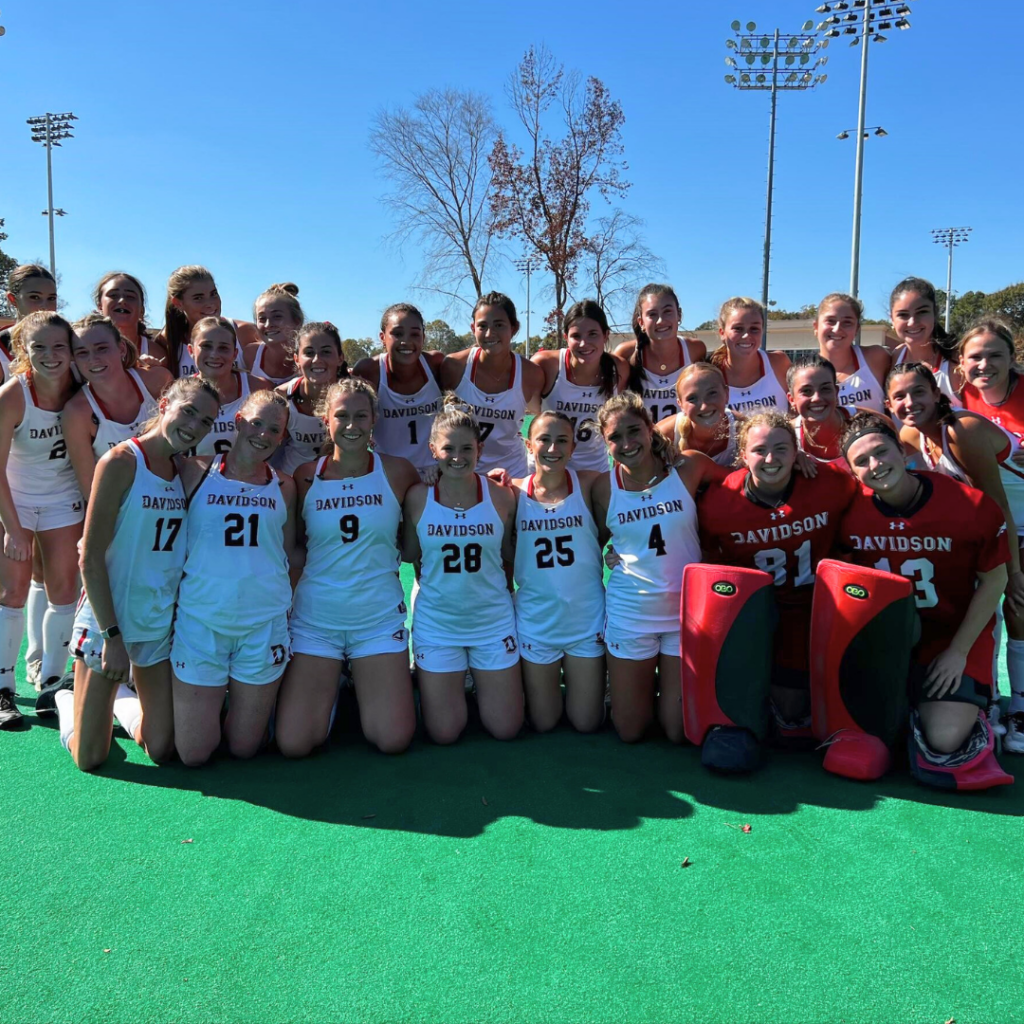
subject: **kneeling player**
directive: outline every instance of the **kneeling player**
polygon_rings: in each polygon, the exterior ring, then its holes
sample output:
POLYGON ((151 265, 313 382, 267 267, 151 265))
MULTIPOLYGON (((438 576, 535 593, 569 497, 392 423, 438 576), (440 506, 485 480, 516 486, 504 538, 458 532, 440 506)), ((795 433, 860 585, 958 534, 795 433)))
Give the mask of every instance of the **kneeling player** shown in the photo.
POLYGON ((992 737, 985 713, 992 687, 994 613, 1007 581, 1008 552, 1004 514, 991 498, 948 477, 905 470, 901 445, 892 427, 873 414, 858 414, 852 421, 842 442, 851 468, 862 487, 843 520, 839 540, 852 562, 908 577, 912 582, 921 624, 921 638, 914 651, 910 671, 911 728, 909 740, 911 771, 919 781, 941 788, 978 789, 1013 782, 994 762, 992 737))

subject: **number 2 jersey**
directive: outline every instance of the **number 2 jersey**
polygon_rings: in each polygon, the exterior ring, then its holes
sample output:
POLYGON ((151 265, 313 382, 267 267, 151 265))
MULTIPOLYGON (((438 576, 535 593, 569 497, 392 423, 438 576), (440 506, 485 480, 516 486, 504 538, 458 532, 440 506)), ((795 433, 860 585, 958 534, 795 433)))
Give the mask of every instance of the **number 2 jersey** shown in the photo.
POLYGON ((810 616, 817 562, 833 553, 843 516, 854 497, 858 485, 849 474, 833 466, 822 463, 815 478, 805 478, 794 469, 790 493, 777 508, 765 506, 749 493, 749 469, 740 469, 710 487, 700 498, 699 511, 702 546, 706 561, 761 570, 774 577, 776 602, 780 615, 775 647, 775 663, 785 668, 808 669, 810 616))
MULTIPOLYGON (((911 508, 898 513, 866 488, 860 488, 841 524, 839 543, 846 553, 841 556, 850 562, 905 576, 911 580, 923 634, 913 657, 925 666, 946 649, 962 623, 976 588, 976 573, 992 571, 1009 560, 1005 517, 997 504, 985 494, 945 476, 929 473, 914 473, 924 486, 920 497, 911 508)), ((964 671, 982 684, 993 685, 994 616, 972 646, 964 671)))
POLYGON ((240 636, 288 612, 292 596, 283 536, 288 511, 275 472, 266 466, 268 478, 265 484, 253 484, 224 477, 224 455, 215 456, 189 501, 187 517, 187 555, 179 593, 179 605, 221 635, 240 636))

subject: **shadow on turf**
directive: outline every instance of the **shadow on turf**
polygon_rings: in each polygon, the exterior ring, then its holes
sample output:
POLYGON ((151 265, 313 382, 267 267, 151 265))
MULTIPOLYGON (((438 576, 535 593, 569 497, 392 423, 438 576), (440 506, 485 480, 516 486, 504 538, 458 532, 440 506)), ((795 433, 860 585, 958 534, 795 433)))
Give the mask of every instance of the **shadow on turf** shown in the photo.
POLYGON ((214 798, 245 801, 291 816, 342 825, 458 837, 474 837, 503 817, 518 816, 552 827, 604 831, 636 828, 645 818, 686 819, 697 804, 744 814, 790 814, 805 804, 859 811, 872 809, 880 799, 894 798, 979 812, 1019 816, 1024 814, 1024 784, 979 794, 941 793, 914 784, 901 764, 882 781, 864 785, 826 774, 821 767, 821 753, 769 751, 764 768, 751 777, 731 778, 713 775, 701 767, 698 749, 655 740, 636 745, 622 744, 609 729, 587 737, 563 728, 544 737, 528 732, 512 743, 497 743, 475 727, 455 746, 439 748, 419 738, 405 755, 388 758, 368 748, 352 725, 341 725, 326 748, 306 760, 289 762, 273 751, 244 763, 222 756, 203 769, 188 769, 176 763, 158 767, 125 757, 117 739, 102 775, 139 784, 195 791, 214 798))

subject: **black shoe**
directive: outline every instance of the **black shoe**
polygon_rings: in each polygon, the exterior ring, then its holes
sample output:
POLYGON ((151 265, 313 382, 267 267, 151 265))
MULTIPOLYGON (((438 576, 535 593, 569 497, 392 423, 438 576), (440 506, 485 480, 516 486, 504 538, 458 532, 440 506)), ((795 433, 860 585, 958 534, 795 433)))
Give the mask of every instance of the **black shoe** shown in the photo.
POLYGON ((36 701, 35 708, 37 716, 54 715, 57 711, 55 696, 60 690, 74 690, 74 672, 68 672, 59 677, 55 676, 49 678, 42 687, 36 701))
POLYGON ((707 733, 701 748, 701 759, 704 766, 717 772, 728 774, 743 774, 752 772, 759 766, 761 758, 760 744, 752 733, 745 728, 716 726, 707 733))
POLYGON ((16 729, 21 727, 24 723, 22 714, 15 703, 13 690, 5 688, 0 690, 0 729, 16 729))

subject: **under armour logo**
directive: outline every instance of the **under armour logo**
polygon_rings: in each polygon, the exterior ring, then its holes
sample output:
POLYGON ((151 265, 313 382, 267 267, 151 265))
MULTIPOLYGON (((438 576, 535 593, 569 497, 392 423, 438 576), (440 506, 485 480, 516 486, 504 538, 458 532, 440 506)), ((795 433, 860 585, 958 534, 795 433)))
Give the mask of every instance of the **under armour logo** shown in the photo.
POLYGON ((743 390, 745 391, 741 391, 741 397, 748 397, 752 394, 752 390, 743 390))
POLYGON ((174 491, 177 489, 173 486, 168 485, 170 486, 165 486, 164 491, 165 489, 165 493, 174 491))
POLYGON ((347 484, 341 484, 340 487, 341 490, 354 490, 356 484, 351 483, 347 484))
POLYGON ((495 398, 497 397, 485 396, 485 402, 492 404, 496 403, 497 399, 495 398))
POLYGON ((177 659, 174 663, 176 668, 184 668, 186 664, 184 661, 177 661, 177 659))
POLYGON ((770 517, 773 521, 777 519, 784 519, 787 514, 787 509, 781 508, 771 513, 770 517))
POLYGON ((652 500, 653 496, 649 493, 642 493, 641 496, 641 501, 652 500))
POLYGON ((583 393, 582 397, 586 399, 592 399, 594 396, 594 392, 588 391, 583 393))
POLYGON ((905 530, 907 524, 903 521, 899 521, 897 522, 890 522, 889 527, 890 531, 900 530, 901 531, 905 530))
POLYGON ((546 514, 553 514, 556 510, 556 506, 545 506, 544 510, 546 514))

